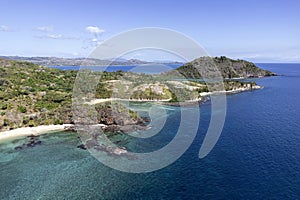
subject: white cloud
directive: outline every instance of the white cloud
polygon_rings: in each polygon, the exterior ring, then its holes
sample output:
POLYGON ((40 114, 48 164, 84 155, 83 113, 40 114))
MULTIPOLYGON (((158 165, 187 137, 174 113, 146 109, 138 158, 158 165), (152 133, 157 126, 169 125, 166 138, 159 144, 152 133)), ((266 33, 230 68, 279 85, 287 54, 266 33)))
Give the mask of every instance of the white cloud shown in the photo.
POLYGON ((45 32, 49 32, 53 31, 54 27, 53 29, 53 26, 43 26, 35 28, 39 31, 45 32))
POLYGON ((98 46, 98 45, 102 44, 103 40, 100 40, 96 38, 92 38, 90 41, 91 45, 94 46, 98 46))
POLYGON ((47 34, 46 37, 53 39, 62 39, 63 37, 63 35, 61 34, 47 34))
POLYGON ((53 39, 68 40, 77 40, 80 38, 76 37, 67 36, 60 34, 45 34, 47 35, 42 35, 34 36, 40 39, 53 39))
POLYGON ((88 26, 87 28, 86 26, 86 31, 93 34, 100 34, 106 31, 96 26, 88 26))
POLYGON ((8 32, 12 31, 10 27, 9 29, 9 27, 4 25, 0 25, 0 31, 7 32, 8 32))

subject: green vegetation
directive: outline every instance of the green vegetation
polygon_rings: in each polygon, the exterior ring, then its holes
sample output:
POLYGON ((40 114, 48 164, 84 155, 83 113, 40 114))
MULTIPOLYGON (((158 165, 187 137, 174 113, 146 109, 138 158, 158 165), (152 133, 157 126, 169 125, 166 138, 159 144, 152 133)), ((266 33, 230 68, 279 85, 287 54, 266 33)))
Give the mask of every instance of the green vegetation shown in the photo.
POLYGON ((221 77, 230 79, 233 78, 249 78, 269 76, 277 75, 269 71, 260 69, 252 63, 247 61, 241 60, 234 60, 223 56, 219 57, 201 57, 180 67, 175 70, 170 71, 165 73, 165 76, 182 78, 199 79, 203 78, 203 77, 211 79, 212 78, 221 77))
POLYGON ((131 99, 138 100, 167 100, 172 98, 172 94, 168 87, 166 85, 158 83, 153 83, 155 84, 144 84, 139 86, 135 88, 131 96, 131 99))
POLYGON ((17 110, 21 112, 22 113, 26 113, 27 111, 26 107, 22 106, 18 106, 17 110))
MULTIPOLYGON (((223 57, 210 59, 205 57, 194 60, 177 69, 161 74, 153 75, 140 73, 126 72, 119 71, 115 72, 100 72, 88 70, 83 70, 87 78, 80 80, 75 90, 87 101, 96 98, 114 98, 136 100, 152 100, 176 102, 201 99, 200 93, 219 89, 219 83, 212 82, 207 84, 200 79, 205 75, 212 74, 217 76, 214 71, 215 63, 221 73, 225 78, 248 77, 255 77, 275 75, 271 72, 259 69, 252 63, 246 61, 234 60, 223 57), (95 82, 96 79, 98 81, 96 85, 90 84, 95 82), (198 69, 205 65, 204 69, 198 69)), ((73 123, 72 114, 72 94, 74 85, 78 71, 71 70, 66 71, 48 68, 25 62, 0 59, 0 130, 6 130, 24 126, 31 126, 54 124, 73 123)), ((102 109, 106 109, 111 108, 111 112, 115 112, 128 120, 130 117, 137 120, 138 114, 121 105, 116 104, 112 107, 105 103, 102 109), (126 115, 121 115, 122 112, 126 112, 126 115)), ((252 88, 256 83, 228 80, 224 82, 224 89, 228 91, 240 88, 252 88)), ((97 105, 98 112, 102 106, 97 105)), ((118 121, 123 121, 119 117, 118 121)))
MULTIPOLYGON (((2 110, 0 118, 0 129, 10 129, 22 126, 34 126, 47 123, 49 120, 53 125, 55 121, 55 115, 59 114, 58 110, 67 108, 71 106, 71 93, 73 88, 73 84, 77 73, 76 71, 65 71, 43 67, 30 63, 26 62, 6 60, 0 59, 0 111, 2 110), (39 115, 40 117, 36 117, 32 119, 29 119, 28 115, 39 115)), ((62 123, 60 121, 56 123, 62 123)))
POLYGON ((7 108, 7 104, 6 103, 2 103, 1 102, 0 107, 2 110, 6 110, 7 108))

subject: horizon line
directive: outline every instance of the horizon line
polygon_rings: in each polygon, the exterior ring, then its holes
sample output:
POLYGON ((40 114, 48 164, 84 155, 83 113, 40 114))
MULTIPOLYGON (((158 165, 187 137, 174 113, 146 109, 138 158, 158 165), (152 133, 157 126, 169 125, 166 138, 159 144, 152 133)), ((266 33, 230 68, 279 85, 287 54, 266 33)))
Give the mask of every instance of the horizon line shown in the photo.
MULTIPOLYGON (((86 56, 71 57, 65 56, 60 56, 62 57, 57 56, 53 56, 49 55, 50 56, 42 55, 44 56, 33 55, 29 56, 19 55, 0 55, 0 58, 10 57, 30 58, 53 58, 72 59, 88 59, 88 57, 86 56)), ((300 61, 251 61, 251 59, 243 58, 233 58, 228 56, 224 56, 230 59, 237 60, 243 60, 252 62, 258 64, 300 64, 300 61)), ((138 60, 144 62, 155 63, 164 62, 169 63, 174 62, 185 63, 187 63, 182 61, 165 59, 166 60, 161 59, 151 60, 145 60, 134 58, 130 58, 132 59, 123 59, 127 61, 134 60, 138 60)), ((108 60, 112 60, 112 58, 105 58, 103 59, 99 58, 99 60, 108 61, 108 60)), ((217 55, 215 56, 207 56, 210 57, 220 57, 225 55, 217 55)), ((204 56, 200 56, 199 58, 202 57, 206 57, 204 56)), ((191 62, 192 61, 187 61, 187 62, 191 62)), ((119 60, 114 60, 117 61, 119 60)))

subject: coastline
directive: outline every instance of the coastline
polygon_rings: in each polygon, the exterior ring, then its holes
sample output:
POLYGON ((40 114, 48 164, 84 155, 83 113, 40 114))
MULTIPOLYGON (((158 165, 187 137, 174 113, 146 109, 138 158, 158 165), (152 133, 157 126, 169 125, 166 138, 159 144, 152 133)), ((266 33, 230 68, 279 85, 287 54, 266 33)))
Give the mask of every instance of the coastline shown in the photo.
MULTIPOLYGON (((60 131, 71 130, 74 125, 72 124, 64 124, 60 125, 43 125, 35 127, 24 127, 6 131, 0 132, 0 142, 12 140, 25 137, 32 135, 37 136, 37 135, 41 135, 47 133, 60 131)), ((248 91, 260 89, 264 88, 260 86, 256 86, 252 88, 239 88, 234 90, 226 91, 206 92, 200 93, 201 98, 198 99, 181 102, 155 101, 151 100, 149 101, 145 100, 141 101, 133 101, 136 102, 153 102, 165 105, 174 106, 187 106, 191 105, 200 104, 208 100, 210 95, 229 94, 233 94, 248 91)), ((91 105, 107 101, 122 100, 124 101, 125 99, 110 98, 108 99, 96 99, 90 102, 85 102, 85 104, 87 104, 91 105)), ((133 100, 128 100, 131 101, 133 100)))
POLYGON ((200 93, 200 96, 203 97, 211 95, 226 94, 233 94, 242 92, 247 91, 262 89, 264 88, 261 86, 255 85, 257 86, 253 86, 250 88, 239 88, 231 90, 225 91, 220 91, 208 92, 204 92, 200 93))
POLYGON ((32 135, 36 136, 51 132, 55 132, 67 130, 66 129, 73 126, 72 124, 63 124, 61 125, 43 125, 35 127, 25 127, 11 130, 0 132, 0 142, 13 140, 16 139, 21 138, 32 135))
POLYGON ((96 99, 92 100, 89 102, 84 102, 84 104, 93 105, 106 102, 113 101, 118 101, 135 102, 168 102, 172 99, 157 100, 153 100, 141 99, 129 99, 113 98, 108 98, 104 99, 96 99))
POLYGON ((203 92, 199 94, 200 98, 189 100, 182 102, 170 102, 170 99, 162 100, 157 100, 137 99, 126 99, 116 98, 96 99, 92 100, 89 102, 84 102, 84 104, 93 105, 110 101, 124 101, 142 103, 149 102, 172 106, 187 106, 204 103, 208 100, 210 95, 233 94, 249 91, 261 89, 263 89, 263 86, 260 86, 256 85, 251 87, 247 87, 237 88, 236 89, 225 91, 203 92))

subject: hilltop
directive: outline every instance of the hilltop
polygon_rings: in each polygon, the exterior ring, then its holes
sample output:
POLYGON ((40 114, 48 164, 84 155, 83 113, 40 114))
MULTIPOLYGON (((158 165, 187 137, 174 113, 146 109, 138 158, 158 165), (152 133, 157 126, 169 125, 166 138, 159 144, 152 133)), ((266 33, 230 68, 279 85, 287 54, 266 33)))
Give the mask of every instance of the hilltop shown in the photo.
POLYGON ((200 79, 204 77, 208 77, 212 75, 210 69, 216 67, 221 73, 222 77, 226 79, 237 78, 256 78, 276 75, 275 73, 265 70, 258 68, 254 63, 243 60, 234 60, 223 56, 220 57, 201 57, 187 63, 173 71, 166 72, 166 75, 174 75, 181 74, 183 77, 188 78, 200 79))

